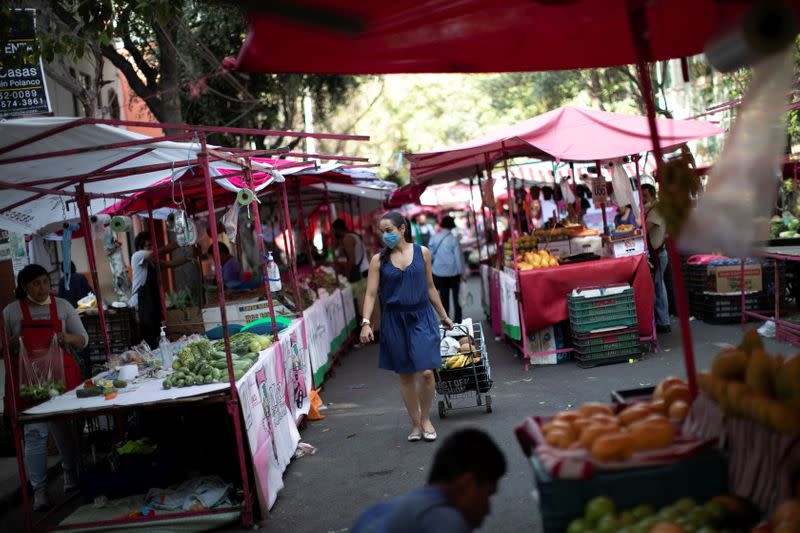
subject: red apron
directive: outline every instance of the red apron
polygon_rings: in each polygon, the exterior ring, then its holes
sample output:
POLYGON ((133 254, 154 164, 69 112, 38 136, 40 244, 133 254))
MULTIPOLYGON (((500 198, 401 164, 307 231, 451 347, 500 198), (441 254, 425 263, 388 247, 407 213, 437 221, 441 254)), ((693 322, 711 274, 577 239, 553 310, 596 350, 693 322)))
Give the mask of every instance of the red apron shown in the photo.
MULTIPOLYGON (((25 349, 30 352, 48 349, 54 335, 62 331, 62 323, 58 317, 56 300, 51 296, 50 311, 50 318, 46 320, 33 320, 26 300, 20 300, 20 306, 23 318, 21 324, 20 333, 25 349)), ((11 376, 6 376, 6 388, 4 406, 6 414, 11 412, 10 397, 11 393, 10 384, 12 379, 16 390, 16 403, 18 413, 32 405, 22 401, 19 395, 19 357, 16 355, 11 357, 11 376)), ((66 390, 70 390, 78 386, 82 382, 80 368, 71 354, 65 350, 61 350, 63 354, 66 390)))

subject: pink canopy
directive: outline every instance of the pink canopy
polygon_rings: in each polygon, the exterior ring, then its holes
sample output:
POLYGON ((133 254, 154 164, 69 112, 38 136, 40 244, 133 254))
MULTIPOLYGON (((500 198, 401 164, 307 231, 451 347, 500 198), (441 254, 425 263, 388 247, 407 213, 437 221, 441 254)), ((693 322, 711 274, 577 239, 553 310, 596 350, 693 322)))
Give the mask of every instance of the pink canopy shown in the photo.
MULTIPOLYGON (((490 134, 443 150, 406 154, 411 163, 411 176, 414 183, 441 183, 473 175, 485 168, 487 156, 492 163, 506 158, 523 156, 547 160, 585 162, 611 159, 649 151, 653 149, 647 118, 643 116, 636 116, 565 106, 511 126, 505 127, 490 134)), ((689 141, 722 133, 722 129, 710 122, 695 120, 657 119, 662 148, 674 147, 689 141)))

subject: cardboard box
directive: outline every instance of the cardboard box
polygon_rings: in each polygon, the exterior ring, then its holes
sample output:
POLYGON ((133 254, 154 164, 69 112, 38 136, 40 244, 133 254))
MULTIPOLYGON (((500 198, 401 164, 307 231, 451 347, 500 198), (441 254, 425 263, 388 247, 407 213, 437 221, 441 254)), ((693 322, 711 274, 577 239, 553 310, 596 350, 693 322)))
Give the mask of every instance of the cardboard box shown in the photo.
POLYGON ((608 255, 615 258, 624 257, 641 254, 645 252, 644 238, 640 236, 626 239, 612 240, 609 244, 608 251, 608 255))
POLYGON ((200 307, 196 306, 192 306, 181 309, 177 309, 173 308, 167 309, 167 317, 166 322, 169 335, 179 337, 182 335, 189 335, 193 333, 201 333, 207 330, 204 326, 203 314, 200 307))
MULTIPOLYGON (((554 332, 554 328, 550 326, 534 333, 528 335, 528 344, 527 348, 529 353, 535 353, 553 351, 557 349, 554 332)), ((530 357, 530 364, 536 365, 557 364, 557 354, 553 353, 551 354, 534 356, 530 357)))
POLYGON ((563 240, 558 240, 547 242, 539 242, 537 246, 537 250, 547 250, 552 255, 556 255, 562 258, 570 257, 571 253, 570 240, 565 239, 563 240))
MULTIPOLYGON (((715 278, 715 288, 718 293, 741 292, 741 265, 733 265, 731 266, 719 266, 713 267, 713 274, 715 278)), ((760 291, 763 289, 762 276, 762 268, 760 264, 745 264, 744 279, 744 286, 746 291, 760 291)))
POLYGON ((574 237, 570 239, 570 247, 571 255, 575 255, 583 253, 592 253, 598 256, 603 257, 605 253, 602 242, 602 238, 599 236, 586 236, 582 237, 574 237))

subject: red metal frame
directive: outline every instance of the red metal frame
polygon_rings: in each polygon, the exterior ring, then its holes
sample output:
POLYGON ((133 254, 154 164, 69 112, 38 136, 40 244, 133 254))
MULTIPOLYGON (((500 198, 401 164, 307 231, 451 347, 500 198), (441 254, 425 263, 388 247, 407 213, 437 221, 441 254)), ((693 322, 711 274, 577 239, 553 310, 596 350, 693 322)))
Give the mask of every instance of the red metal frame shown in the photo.
MULTIPOLYGON (((636 0, 628 0, 628 13, 630 26, 637 59, 637 69, 642 86, 654 155, 658 171, 656 175, 660 183, 664 178, 664 161, 656 119, 656 114, 651 81, 647 62, 650 57, 650 46, 648 38, 648 21, 644 5, 636 0)), ((689 313, 688 300, 680 264, 680 257, 675 242, 670 239, 667 243, 667 250, 673 278, 673 285, 679 318, 687 379, 690 392, 693 398, 697 396, 697 385, 694 350, 689 322, 689 313)))

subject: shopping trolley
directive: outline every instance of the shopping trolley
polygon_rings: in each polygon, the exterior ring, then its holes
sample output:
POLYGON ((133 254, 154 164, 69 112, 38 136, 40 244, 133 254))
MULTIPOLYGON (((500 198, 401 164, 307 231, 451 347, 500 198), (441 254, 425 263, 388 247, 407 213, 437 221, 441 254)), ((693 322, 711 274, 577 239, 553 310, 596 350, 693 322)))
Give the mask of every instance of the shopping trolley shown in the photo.
POLYGON ((439 417, 444 419, 450 410, 484 406, 487 413, 492 413, 492 396, 488 394, 492 387, 491 370, 481 323, 474 323, 469 319, 460 324, 455 324, 451 331, 440 330, 442 342, 442 365, 435 373, 436 387, 439 417), (467 350, 459 349, 457 353, 448 352, 445 337, 453 338, 458 342, 467 336, 471 347, 467 350), (474 395, 476 404, 457 407, 453 404, 453 399, 468 399, 474 395))

